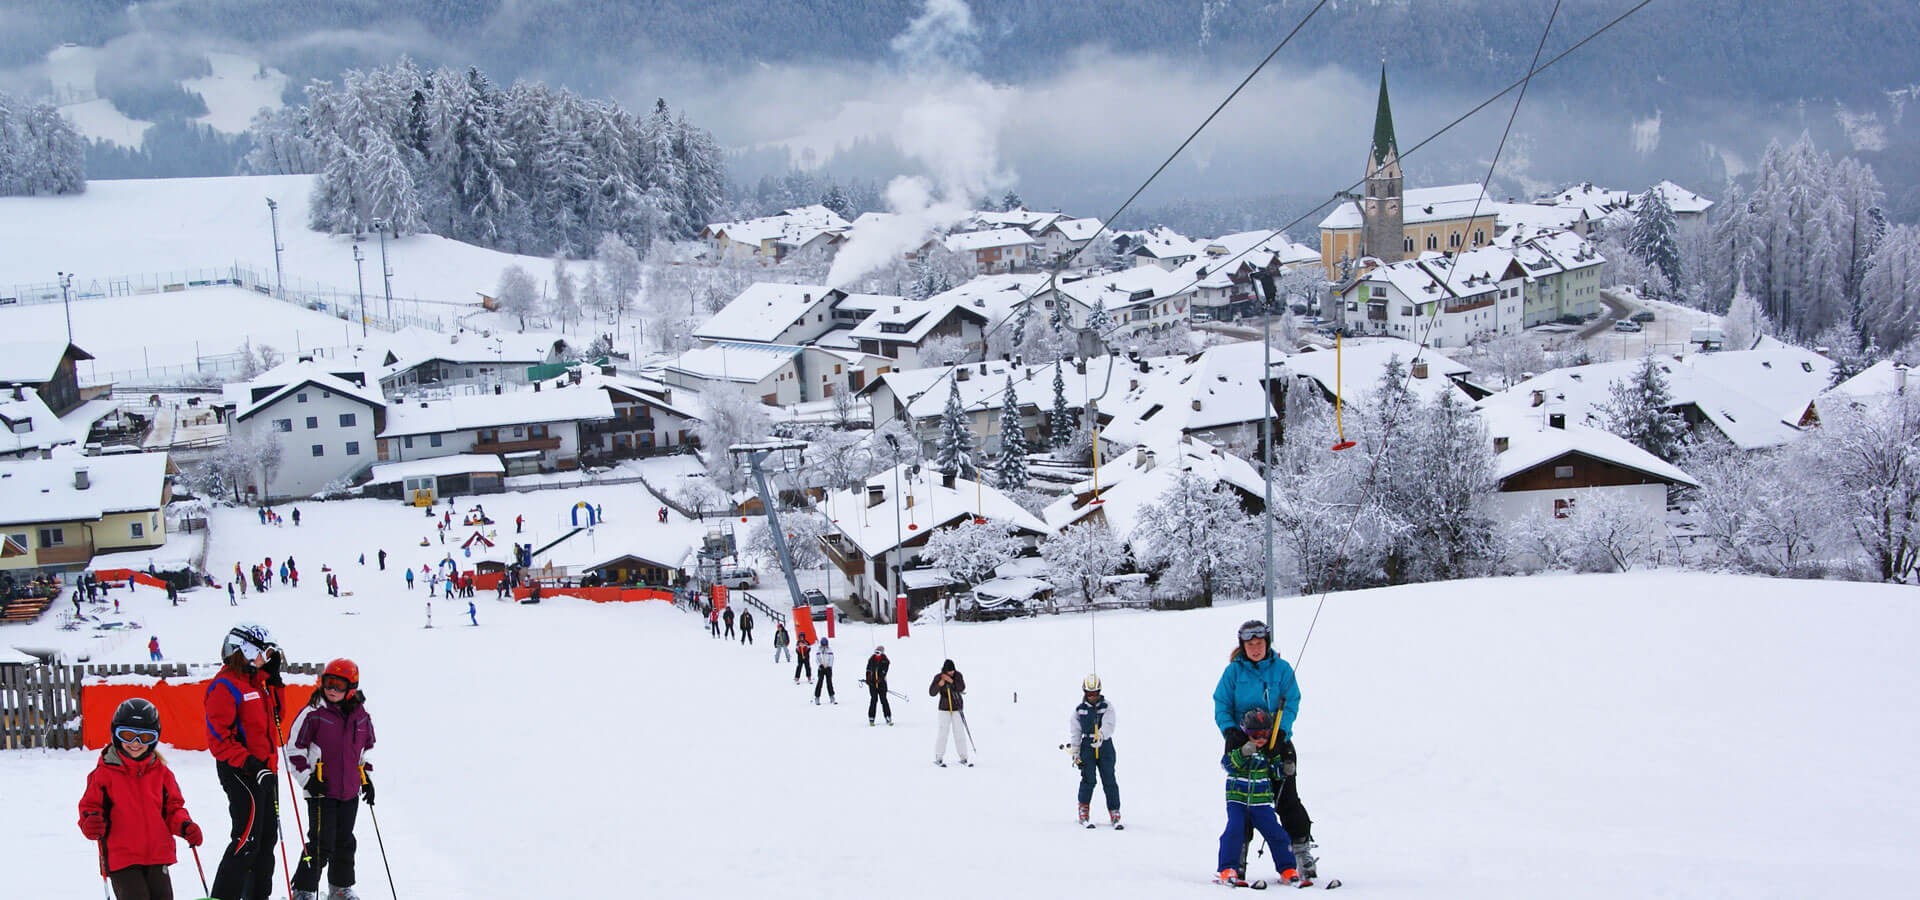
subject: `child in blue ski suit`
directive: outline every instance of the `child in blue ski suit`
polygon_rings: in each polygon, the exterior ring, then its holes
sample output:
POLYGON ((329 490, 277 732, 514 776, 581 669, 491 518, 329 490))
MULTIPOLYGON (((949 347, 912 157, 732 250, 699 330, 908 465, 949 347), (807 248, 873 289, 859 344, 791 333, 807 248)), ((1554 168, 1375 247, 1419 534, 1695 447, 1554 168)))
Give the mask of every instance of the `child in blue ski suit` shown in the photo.
POLYGON ((1263 835, 1272 850, 1282 883, 1297 883, 1296 862, 1288 835, 1278 820, 1273 805, 1275 793, 1274 775, 1277 759, 1268 756, 1267 744, 1273 730, 1272 716, 1264 710, 1254 709, 1242 716, 1241 727, 1249 737, 1246 743, 1228 750, 1220 762, 1227 773, 1226 790, 1227 822, 1219 841, 1215 880, 1225 883, 1244 883, 1246 873, 1235 870, 1241 856, 1241 842, 1248 820, 1263 835))

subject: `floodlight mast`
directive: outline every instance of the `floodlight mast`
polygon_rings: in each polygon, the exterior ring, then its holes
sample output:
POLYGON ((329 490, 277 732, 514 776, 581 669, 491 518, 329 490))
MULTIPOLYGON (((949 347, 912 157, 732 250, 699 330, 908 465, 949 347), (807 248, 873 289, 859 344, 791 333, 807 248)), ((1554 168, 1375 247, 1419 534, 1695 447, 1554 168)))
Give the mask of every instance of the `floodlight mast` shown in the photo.
POLYGON ((728 452, 737 459, 745 460, 754 479, 758 493, 763 503, 771 540, 791 596, 790 609, 804 604, 805 598, 798 584, 790 551, 778 516, 775 499, 764 474, 762 462, 772 454, 792 450, 802 450, 807 446, 805 442, 791 441, 776 441, 736 444, 730 446, 728 452))

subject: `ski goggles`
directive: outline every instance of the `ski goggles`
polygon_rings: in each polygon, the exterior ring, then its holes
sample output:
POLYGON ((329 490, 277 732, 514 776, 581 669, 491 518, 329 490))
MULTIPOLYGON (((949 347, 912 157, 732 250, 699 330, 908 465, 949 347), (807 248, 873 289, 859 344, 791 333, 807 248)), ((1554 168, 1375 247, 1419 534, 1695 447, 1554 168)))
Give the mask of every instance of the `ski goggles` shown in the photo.
POLYGON ((324 690, 337 690, 345 693, 353 690, 353 685, 341 677, 333 675, 322 676, 319 686, 324 690))
POLYGON ((159 731, 153 730, 127 727, 115 728, 114 735, 116 739, 123 742, 138 743, 145 745, 151 745, 157 743, 159 739, 159 731))
POLYGON ((1255 639, 1267 640, 1270 636, 1270 631, 1267 626, 1261 623, 1254 623, 1242 627, 1238 633, 1239 640, 1244 641, 1255 639))

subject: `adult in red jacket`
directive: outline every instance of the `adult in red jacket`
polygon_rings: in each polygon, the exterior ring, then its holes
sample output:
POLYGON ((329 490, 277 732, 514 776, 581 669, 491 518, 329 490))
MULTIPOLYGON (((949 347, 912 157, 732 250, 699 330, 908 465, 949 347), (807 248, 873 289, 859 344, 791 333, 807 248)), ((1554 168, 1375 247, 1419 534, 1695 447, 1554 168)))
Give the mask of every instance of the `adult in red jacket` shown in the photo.
POLYGON ((158 752, 159 714, 149 700, 137 698, 124 701, 113 716, 112 734, 78 804, 80 829, 87 838, 100 842, 101 864, 120 900, 170 900, 172 894, 166 868, 177 861, 173 838, 177 834, 196 847, 201 843, 201 832, 188 815, 175 777, 158 752))
POLYGON ((272 849, 278 837, 277 792, 277 722, 281 704, 280 651, 264 625, 242 624, 229 631, 222 644, 224 667, 208 687, 205 704, 210 753, 215 757, 219 781, 229 800, 231 838, 216 871, 210 894, 218 900, 266 900, 272 892, 274 868, 272 849))

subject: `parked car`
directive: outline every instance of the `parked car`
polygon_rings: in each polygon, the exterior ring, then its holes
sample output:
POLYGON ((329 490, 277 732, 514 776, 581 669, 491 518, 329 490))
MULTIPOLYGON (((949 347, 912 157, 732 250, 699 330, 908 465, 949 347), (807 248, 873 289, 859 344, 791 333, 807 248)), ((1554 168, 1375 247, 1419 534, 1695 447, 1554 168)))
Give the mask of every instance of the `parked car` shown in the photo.
POLYGON ((732 567, 721 570, 718 583, 730 588, 753 588, 759 586, 760 580, 756 571, 748 567, 732 567))
POLYGON ((1641 332, 1643 329, 1641 325, 1631 320, 1616 321, 1613 325, 1613 330, 1617 332, 1634 333, 1641 332))
POLYGON ((825 620, 828 616, 831 604, 823 592, 817 589, 805 589, 803 593, 803 600, 810 609, 811 618, 816 621, 825 620))
POLYGON ((1570 313, 1559 316, 1556 321, 1562 324, 1572 326, 1578 326, 1584 323, 1585 320, 1579 315, 1570 313))
POLYGON ((1630 321, 1641 323, 1655 322, 1656 316, 1654 312, 1648 310, 1644 310, 1634 314, 1630 317, 1630 321))

